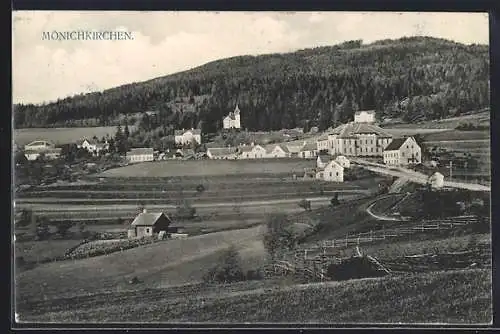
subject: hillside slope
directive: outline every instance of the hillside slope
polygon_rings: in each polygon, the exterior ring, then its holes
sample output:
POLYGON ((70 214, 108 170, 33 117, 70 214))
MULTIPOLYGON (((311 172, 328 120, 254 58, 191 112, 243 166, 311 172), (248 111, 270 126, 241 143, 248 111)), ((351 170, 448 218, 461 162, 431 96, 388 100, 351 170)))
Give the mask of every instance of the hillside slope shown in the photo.
POLYGON ((15 105, 15 127, 56 126, 74 125, 75 120, 96 118, 96 125, 106 125, 123 113, 129 115, 154 109, 160 113, 149 122, 152 128, 163 126, 167 132, 175 128, 201 127, 206 132, 213 132, 221 127, 221 119, 238 103, 241 110, 243 126, 250 130, 265 130, 317 125, 322 127, 352 119, 353 112, 358 109, 377 109, 379 117, 400 117, 407 121, 436 119, 486 107, 489 103, 489 54, 487 45, 465 45, 441 39, 425 37, 411 37, 365 44, 360 41, 353 41, 334 46, 302 50, 293 53, 235 57, 212 62, 191 70, 139 83, 134 83, 95 93, 75 96, 44 105, 15 105))
POLYGON ((273 323, 277 322, 300 323, 403 323, 436 324, 440 323, 457 324, 486 324, 492 321, 491 271, 487 270, 465 270, 393 277, 298 285, 283 287, 267 287, 261 282, 247 282, 241 286, 217 287, 216 291, 190 291, 186 286, 183 293, 175 289, 139 291, 128 293, 102 294, 86 296, 70 301, 42 302, 29 313, 21 313, 22 318, 30 321, 83 322, 89 321, 96 322, 194 322, 273 323))

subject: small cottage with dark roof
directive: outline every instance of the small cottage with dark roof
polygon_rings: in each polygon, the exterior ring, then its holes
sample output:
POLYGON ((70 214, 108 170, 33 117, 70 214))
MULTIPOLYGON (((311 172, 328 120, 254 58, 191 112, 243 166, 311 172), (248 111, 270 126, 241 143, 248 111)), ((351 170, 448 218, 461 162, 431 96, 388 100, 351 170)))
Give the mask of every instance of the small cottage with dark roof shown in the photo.
POLYGON ((142 213, 138 214, 132 223, 128 231, 128 238, 135 238, 150 237, 157 234, 161 231, 165 231, 166 234, 169 230, 169 226, 172 224, 172 221, 167 215, 162 212, 154 213, 150 213, 145 210, 142 213))
POLYGON ((421 148, 413 137, 409 137, 407 138, 397 138, 391 141, 391 142, 385 149, 383 155, 384 159, 384 163, 391 166, 405 166, 411 164, 416 164, 421 163, 421 148))

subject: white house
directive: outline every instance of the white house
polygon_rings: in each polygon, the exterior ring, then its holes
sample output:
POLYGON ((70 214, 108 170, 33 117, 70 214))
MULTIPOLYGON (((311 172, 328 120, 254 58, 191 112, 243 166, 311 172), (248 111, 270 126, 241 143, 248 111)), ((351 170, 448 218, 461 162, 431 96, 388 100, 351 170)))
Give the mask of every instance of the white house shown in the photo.
POLYGON ((345 168, 350 168, 350 160, 344 156, 340 155, 336 157, 335 161, 340 165, 345 168))
POLYGON ((140 162, 153 161, 154 159, 154 152, 153 148, 133 148, 128 152, 127 153, 127 158, 130 162, 134 163, 135 162, 140 162))
POLYGON ((359 111, 355 112, 354 121, 354 122, 359 123, 374 123, 375 121, 375 111, 373 110, 366 110, 362 111, 359 111))
POLYGON ((329 149, 329 144, 328 135, 323 135, 319 137, 316 143, 317 145, 317 149, 319 152, 324 151, 328 151, 329 149))
POLYGON ((430 184, 432 188, 442 188, 444 184, 444 175, 438 172, 435 172, 430 176, 428 180, 428 184, 430 184))
POLYGON ((266 145, 266 157, 271 158, 284 158, 291 157, 291 154, 287 146, 283 145, 276 144, 266 145))
POLYGON ((304 142, 302 147, 300 151, 298 156, 301 158, 309 159, 314 158, 316 157, 318 152, 317 148, 317 144, 312 142, 304 142))
POLYGON ((240 115, 240 110, 238 106, 237 104, 234 111, 229 113, 223 120, 223 128, 226 129, 230 129, 232 128, 239 129, 241 128, 240 115))
POLYGON ((339 182, 343 182, 344 180, 344 168, 339 164, 336 161, 332 160, 323 168, 319 168, 317 171, 316 178, 319 179, 327 181, 339 182))
POLYGON ((237 149, 232 147, 228 147, 230 148, 208 148, 207 151, 207 157, 211 159, 236 159, 237 155, 237 149))
POLYGON ((201 144, 201 130, 199 129, 191 129, 189 130, 175 130, 174 135, 175 144, 180 145, 186 145, 195 142, 198 144, 201 144))
POLYGON ((24 146, 24 150, 27 151, 43 151, 52 148, 56 147, 55 146, 52 142, 44 140, 36 140, 38 141, 34 141, 24 146))
POLYGON ((106 143, 100 143, 97 141, 93 139, 86 139, 86 138, 81 141, 77 143, 77 147, 85 149, 91 153, 93 153, 98 154, 101 150, 108 149, 109 145, 106 141, 106 143))
POLYGON ((383 155, 384 162, 386 165, 397 166, 405 166, 411 164, 421 163, 421 148, 412 136, 407 138, 398 138, 393 140, 385 149, 383 155))
POLYGON ((244 159, 253 159, 266 158, 267 154, 266 153, 266 149, 259 145, 255 145, 253 144, 249 146, 242 146, 237 149, 240 151, 239 158, 244 159))

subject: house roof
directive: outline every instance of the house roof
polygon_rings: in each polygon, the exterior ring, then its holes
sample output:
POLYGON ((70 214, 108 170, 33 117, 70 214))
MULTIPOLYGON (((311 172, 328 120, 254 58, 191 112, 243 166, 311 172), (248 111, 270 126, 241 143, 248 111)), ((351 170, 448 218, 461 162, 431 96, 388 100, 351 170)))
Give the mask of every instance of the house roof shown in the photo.
POLYGON ((317 146, 316 143, 310 142, 306 142, 306 144, 302 146, 301 150, 299 151, 313 151, 317 150, 317 146))
POLYGON ((288 153, 290 152, 287 146, 278 144, 270 144, 265 146, 266 153, 272 153, 276 147, 278 147, 286 153, 288 153))
POLYGON ((184 134, 188 132, 190 132, 194 134, 195 135, 201 134, 201 130, 199 129, 189 129, 187 130, 176 130, 174 131, 174 135, 179 136, 184 134))
POLYGON ((45 145, 54 146, 54 143, 51 142, 47 140, 36 140, 24 146, 34 146, 45 145))
POLYGON ((132 148, 128 153, 127 151, 127 156, 134 155, 145 155, 154 154, 154 152, 153 148, 132 148))
POLYGON ((319 155, 318 158, 319 162, 323 163, 327 163, 331 161, 332 159, 332 157, 328 155, 319 155))
POLYGON ((328 140, 328 135, 326 134, 324 134, 320 136, 317 140, 318 141, 323 141, 328 140))
POLYGON ((224 147, 222 148, 208 148, 207 150, 207 154, 209 151, 211 155, 218 156, 223 156, 235 154, 237 149, 234 147, 230 147, 224 148, 224 147))
POLYGON ((98 144, 100 143, 96 140, 92 138, 91 139, 85 138, 82 139, 77 142, 79 145, 83 144, 83 142, 87 141, 89 144, 94 145, 98 144))
POLYGON ((131 226, 153 226, 158 220, 161 216, 165 216, 171 223, 171 219, 166 215, 162 212, 156 213, 152 213, 144 212, 137 215, 137 216, 132 223, 131 226))
POLYGON ((401 146, 405 143, 408 138, 396 138, 391 141, 391 142, 385 149, 385 151, 398 150, 399 150, 401 146))
POLYGON ((331 160, 327 165, 326 167, 325 165, 325 168, 329 166, 331 166, 338 167, 343 169, 343 168, 337 161, 333 160, 331 160))
POLYGON ((333 130, 331 134, 337 135, 341 138, 349 138, 356 137, 361 134, 374 134, 379 137, 392 138, 391 134, 379 127, 373 124, 364 123, 348 122, 350 123, 343 124, 337 127, 333 130))
POLYGON ((303 146, 297 145, 287 145, 287 148, 290 153, 296 153, 300 152, 303 146))

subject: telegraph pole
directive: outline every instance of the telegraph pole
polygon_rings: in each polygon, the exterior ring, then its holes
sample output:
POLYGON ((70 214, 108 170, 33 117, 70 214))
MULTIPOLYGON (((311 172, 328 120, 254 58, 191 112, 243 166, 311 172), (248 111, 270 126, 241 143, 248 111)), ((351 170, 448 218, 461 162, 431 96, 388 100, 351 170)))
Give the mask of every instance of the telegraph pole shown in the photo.
POLYGON ((449 169, 450 167, 450 174, 449 172, 450 182, 452 179, 452 170, 453 162, 454 161, 450 160, 449 169))

